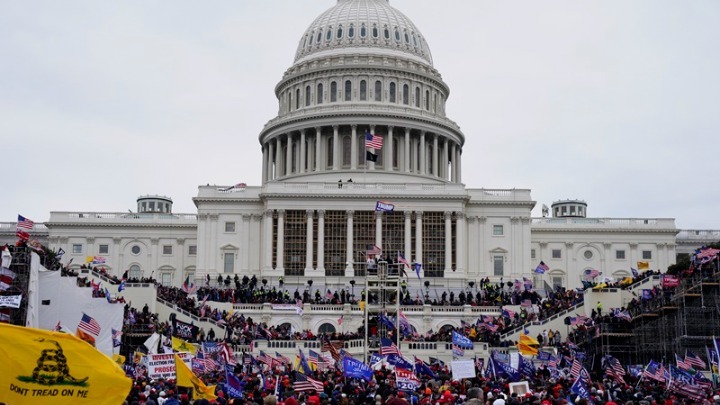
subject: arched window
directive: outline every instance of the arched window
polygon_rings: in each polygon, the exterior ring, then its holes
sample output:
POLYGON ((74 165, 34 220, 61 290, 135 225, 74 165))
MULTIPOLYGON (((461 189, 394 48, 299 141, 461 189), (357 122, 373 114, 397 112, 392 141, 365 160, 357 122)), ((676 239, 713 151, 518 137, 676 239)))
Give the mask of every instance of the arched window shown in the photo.
POLYGON ((323 102, 323 85, 324 84, 320 83, 317 85, 316 104, 322 104, 323 102))
POLYGON ((322 39, 322 30, 319 30, 317 36, 316 43, 321 43, 322 39))
POLYGON ((418 43, 415 35, 413 32, 412 36, 413 44, 416 49, 418 48, 418 43))
POLYGON ((342 39, 343 37, 343 26, 340 24, 338 27, 336 35, 337 40, 338 39, 342 39))
POLYGON ((378 28, 374 23, 372 29, 372 34, 373 38, 378 38, 379 34, 379 32, 378 28))
POLYGON ((420 88, 418 87, 416 87, 415 92, 415 107, 420 108, 421 103, 420 100, 420 93, 421 95, 420 88))
POLYGON ((367 34, 367 32, 365 24, 362 24, 360 30, 360 36, 361 38, 365 38, 367 34))
POLYGON ((355 33, 355 29, 353 24, 351 23, 349 28, 348 31, 348 38, 352 39, 353 38, 354 38, 355 33))
POLYGON ((374 96, 374 100, 379 102, 382 101, 382 82, 378 80, 378 81, 375 82, 374 96))
POLYGON ((384 27, 384 38, 387 40, 391 39, 390 38, 390 32, 388 28, 386 27, 384 27))
POLYGON ((429 106, 430 99, 429 90, 426 90, 425 93, 425 110, 430 110, 430 104, 429 106))
POLYGON ((333 81, 332 83, 331 81, 330 96, 330 101, 332 102, 336 102, 337 100, 337 82, 333 81))
POLYGON ((311 88, 308 84, 305 89, 305 107, 310 106, 311 102, 311 88))
POLYGON ((404 32, 405 43, 407 44, 411 43, 410 42, 409 36, 407 32, 404 32))
POLYGON ((396 84, 393 82, 390 83, 389 92, 389 102, 394 103, 396 102, 396 84))
POLYGON ((347 101, 351 101, 352 97, 352 83, 350 80, 346 80, 345 83, 344 100, 347 101))
POLYGON ((287 106, 287 112, 289 112, 293 109, 292 108, 291 92, 287 92, 285 98, 286 96, 287 106))
POLYGON ((342 140, 342 157, 343 155, 342 165, 345 167, 349 167, 351 163, 351 140, 350 136, 344 136, 342 140))
POLYGON ((314 31, 309 36, 308 34, 306 45, 309 51, 312 47, 312 42, 314 31))
POLYGON ((329 323, 323 323, 318 329, 318 333, 321 334, 331 334, 336 332, 336 330, 335 326, 329 323))
POLYGON ((394 34, 396 42, 400 42, 401 40, 401 36, 399 31, 396 26, 394 33, 394 34))
POLYGON ((360 83, 360 100, 362 101, 366 101, 367 99, 367 83, 365 80, 361 80, 360 83))
POLYGON ((409 103, 409 86, 406 84, 404 84, 403 87, 403 94, 402 96, 404 105, 408 105, 409 103))
POLYGON ((299 109, 300 107, 300 89, 296 89, 295 100, 296 101, 295 105, 295 109, 299 109))
POLYGON ((327 31, 326 34, 326 41, 330 41, 332 38, 332 26, 330 26, 327 31))
POLYGON ((129 269, 129 275, 128 273, 129 278, 134 279, 138 279, 142 278, 142 273, 143 273, 141 269, 138 265, 131 265, 129 269))

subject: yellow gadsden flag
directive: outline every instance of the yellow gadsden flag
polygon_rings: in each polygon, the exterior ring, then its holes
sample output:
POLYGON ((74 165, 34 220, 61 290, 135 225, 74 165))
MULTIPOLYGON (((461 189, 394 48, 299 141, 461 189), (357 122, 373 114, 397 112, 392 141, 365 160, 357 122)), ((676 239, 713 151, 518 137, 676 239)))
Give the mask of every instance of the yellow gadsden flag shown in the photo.
POLYGON ((213 400, 218 398, 214 393, 215 391, 215 386, 206 386, 188 367, 176 353, 175 357, 176 375, 176 385, 182 387, 188 387, 193 389, 193 397, 196 399, 202 399, 213 400))
POLYGON ((521 334, 519 342, 517 346, 520 353, 524 355, 537 355, 539 346, 540 346, 539 342, 535 339, 525 334, 521 334))
POLYGON ((188 352, 194 355, 197 353, 196 347, 192 344, 180 338, 172 337, 172 347, 174 351, 179 352, 188 352))
POLYGON ((638 270, 646 270, 650 269, 650 265, 648 261, 639 261, 638 260, 637 265, 638 270))
POLYGON ((74 335, 12 325, 0 324, 0 356, 4 363, 0 370, 0 402, 16 405, 37 404, 121 404, 131 390, 132 382, 113 360, 74 335))

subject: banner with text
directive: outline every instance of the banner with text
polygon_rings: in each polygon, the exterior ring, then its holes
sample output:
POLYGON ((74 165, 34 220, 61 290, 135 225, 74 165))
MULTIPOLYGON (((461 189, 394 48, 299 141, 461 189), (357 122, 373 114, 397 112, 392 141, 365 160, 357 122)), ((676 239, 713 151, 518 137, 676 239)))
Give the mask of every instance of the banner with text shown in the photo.
MULTIPOLYGON (((176 372, 174 354, 148 354, 146 357, 146 362, 148 377, 152 379, 176 379, 176 372)), ((189 353, 183 352, 176 353, 190 369, 192 366, 192 360, 193 356, 189 353)))

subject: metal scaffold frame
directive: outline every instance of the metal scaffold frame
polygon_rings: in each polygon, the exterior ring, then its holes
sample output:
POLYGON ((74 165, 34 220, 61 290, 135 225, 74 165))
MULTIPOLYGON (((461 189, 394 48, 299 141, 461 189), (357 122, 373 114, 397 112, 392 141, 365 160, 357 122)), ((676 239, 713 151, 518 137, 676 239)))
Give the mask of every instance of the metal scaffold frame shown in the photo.
POLYGON ((368 273, 365 278, 365 294, 366 300, 364 313, 366 362, 369 358, 371 353, 377 351, 380 345, 380 338, 389 338, 400 348, 399 320, 401 295, 401 279, 396 268, 384 261, 380 261, 377 265, 377 270, 375 274, 368 273), (378 320, 378 314, 384 314, 394 321, 394 327, 395 333, 391 333, 388 327, 378 320), (376 335, 371 334, 371 325, 375 325, 378 331, 376 335))
POLYGON ((2 312, 9 315, 9 324, 25 326, 27 317, 28 295, 29 282, 31 267, 31 252, 29 248, 25 246, 18 247, 8 245, 7 248, 12 256, 12 261, 9 269, 16 275, 10 287, 1 293, 1 295, 16 295, 21 294, 22 298, 20 307, 16 309, 12 308, 3 308, 2 312))

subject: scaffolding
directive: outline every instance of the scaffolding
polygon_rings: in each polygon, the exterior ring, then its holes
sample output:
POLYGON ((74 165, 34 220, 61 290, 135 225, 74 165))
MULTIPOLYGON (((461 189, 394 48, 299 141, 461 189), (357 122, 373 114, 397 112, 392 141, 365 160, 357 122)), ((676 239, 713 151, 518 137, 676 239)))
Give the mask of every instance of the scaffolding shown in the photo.
POLYGON ((720 334, 720 273, 715 262, 697 271, 682 280, 674 291, 664 290, 652 300, 642 300, 637 312, 630 323, 615 322, 610 324, 600 324, 600 331, 593 340, 592 350, 598 355, 612 354, 624 364, 646 364, 651 360, 673 363, 676 355, 685 356, 687 350, 705 358, 707 347, 712 347, 714 338, 720 334))
POLYGON ((13 257, 9 269, 14 275, 14 277, 10 287, 0 293, 3 296, 11 296, 22 295, 21 303, 19 308, 4 308, 0 309, 0 313, 2 313, 2 321, 15 325, 25 326, 26 324, 28 301, 28 294, 31 265, 31 250, 26 246, 14 246, 6 245, 5 247, 13 257))
POLYGON ((371 354, 380 348, 380 338, 389 338, 400 348, 400 326, 399 322, 400 314, 401 288, 402 281, 399 275, 397 266, 389 264, 385 261, 379 261, 375 272, 368 271, 365 280, 365 286, 366 300, 364 313, 366 360, 367 362, 371 354), (379 321, 379 315, 384 315, 393 320, 394 328, 390 328, 384 323, 379 321))

